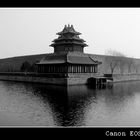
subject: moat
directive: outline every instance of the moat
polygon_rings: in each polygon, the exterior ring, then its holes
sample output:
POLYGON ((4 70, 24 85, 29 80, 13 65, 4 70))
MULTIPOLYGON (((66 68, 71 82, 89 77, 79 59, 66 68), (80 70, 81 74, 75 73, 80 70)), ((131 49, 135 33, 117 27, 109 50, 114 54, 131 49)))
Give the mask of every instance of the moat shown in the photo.
POLYGON ((0 81, 0 126, 51 126, 55 127, 60 126, 89 126, 93 127, 100 126, 140 126, 140 81, 134 81, 115 83, 103 89, 95 89, 89 86, 85 85, 71 86, 67 87, 41 84, 35 84, 19 82, 4 81, 0 81))

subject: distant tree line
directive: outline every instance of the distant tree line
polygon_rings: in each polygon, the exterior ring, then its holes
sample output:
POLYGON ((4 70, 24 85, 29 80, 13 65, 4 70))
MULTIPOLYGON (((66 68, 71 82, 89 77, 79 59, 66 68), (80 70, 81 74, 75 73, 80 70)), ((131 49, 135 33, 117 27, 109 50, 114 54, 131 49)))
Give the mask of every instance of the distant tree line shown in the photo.
POLYGON ((128 73, 138 73, 138 72, 140 68, 140 64, 136 63, 136 62, 133 58, 129 58, 127 57, 123 54, 117 51, 112 50, 108 50, 106 53, 105 60, 106 64, 107 64, 111 74, 114 74, 114 71, 117 69, 119 69, 119 73, 121 74, 128 73), (126 71, 127 69, 127 73, 126 71))
MULTIPOLYGON (((107 69, 111 70, 110 71, 110 74, 114 74, 114 73, 117 68, 117 73, 121 74, 128 73, 136 73, 140 72, 140 63, 136 63, 136 59, 127 57, 122 53, 119 52, 114 50, 109 50, 106 52, 105 59, 105 64, 107 65, 107 69)), ((37 61, 31 64, 28 60, 24 61, 21 65, 20 70, 22 72, 36 72, 37 67, 36 64, 36 63, 40 61, 37 61)), ((12 69, 6 69, 10 71, 15 71, 12 69)))
POLYGON ((36 70, 36 63, 38 62, 33 62, 35 63, 31 64, 27 61, 24 61, 21 66, 20 69, 21 72, 35 72, 36 70))

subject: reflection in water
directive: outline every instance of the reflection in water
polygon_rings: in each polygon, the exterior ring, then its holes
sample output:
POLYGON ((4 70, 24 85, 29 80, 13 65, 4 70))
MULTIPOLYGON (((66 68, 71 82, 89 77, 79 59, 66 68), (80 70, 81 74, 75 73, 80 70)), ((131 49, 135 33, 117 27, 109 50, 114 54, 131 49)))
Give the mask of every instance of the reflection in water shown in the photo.
POLYGON ((34 87, 36 93, 40 92, 40 94, 43 98, 44 96, 44 100, 47 98, 52 109, 54 121, 55 121, 56 125, 61 126, 72 126, 81 124, 81 123, 84 118, 83 119, 84 114, 83 110, 85 101, 87 101, 89 97, 93 96, 94 95, 94 91, 92 91, 85 86, 70 86, 66 87, 60 86, 54 86, 48 85, 50 86, 42 85, 38 85, 34 87))
POLYGON ((83 85, 63 87, 64 86, 59 86, 40 84, 23 83, 13 82, 0 81, 0 125, 26 125, 49 126, 106 126, 110 125, 112 126, 129 125, 131 126, 140 125, 140 109, 139 111, 140 105, 140 81, 119 83, 115 83, 103 89, 94 89, 90 86, 83 85), (19 118, 19 122, 17 121, 19 118))
MULTIPOLYGON (((38 93, 34 92, 34 88, 31 85, 13 82, 1 82, 0 85, 0 126, 1 124, 4 125, 44 125, 45 123, 49 126, 51 126, 53 124, 53 120, 50 114, 51 114, 51 111, 49 106, 47 102, 44 103, 42 99, 43 99, 38 93), (1 122, 3 121, 3 117, 6 117, 10 122, 5 124, 5 123, 1 122), (17 118, 21 118, 20 119, 18 122, 17 118), (1 117, 3 115, 2 119, 1 121, 1 117), (15 124, 13 122, 14 120, 15 124)), ((7 121, 6 119, 5 122, 7 121)))
POLYGON ((123 126, 140 125, 140 119, 137 119, 134 117, 139 116, 140 118, 140 111, 135 112, 134 109, 138 109, 140 106, 140 104, 137 107, 136 104, 137 100, 139 100, 138 102, 140 102, 140 98, 137 98, 138 96, 140 97, 140 86, 139 88, 140 82, 126 82, 124 83, 114 83, 113 88, 111 89, 102 90, 98 90, 96 95, 97 103, 97 104, 92 103, 92 100, 88 111, 86 108, 87 115, 85 112, 86 116, 86 119, 84 120, 86 124, 86 125, 91 126, 109 126, 107 125, 114 126, 123 126))

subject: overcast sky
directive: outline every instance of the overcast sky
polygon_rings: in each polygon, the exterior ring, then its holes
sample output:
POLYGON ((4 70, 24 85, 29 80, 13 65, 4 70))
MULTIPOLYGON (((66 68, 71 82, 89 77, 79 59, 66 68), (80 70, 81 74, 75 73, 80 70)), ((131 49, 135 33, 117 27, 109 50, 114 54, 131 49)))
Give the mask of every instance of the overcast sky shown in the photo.
POLYGON ((140 58, 140 8, 0 8, 0 58, 3 58, 16 56, 36 54, 49 53, 53 53, 53 48, 49 46, 54 39, 58 37, 55 33, 62 31, 65 25, 71 24, 74 26, 75 30, 82 33, 81 38, 85 40, 88 45, 89 46, 84 49, 85 53, 100 54, 105 54, 106 50, 110 49, 118 51, 130 57, 140 58))

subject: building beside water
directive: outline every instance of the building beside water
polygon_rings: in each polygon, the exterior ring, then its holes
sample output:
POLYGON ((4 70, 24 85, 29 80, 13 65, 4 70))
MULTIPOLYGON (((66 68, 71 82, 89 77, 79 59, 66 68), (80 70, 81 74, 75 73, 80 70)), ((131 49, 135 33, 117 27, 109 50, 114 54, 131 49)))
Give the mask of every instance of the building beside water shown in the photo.
POLYGON ((123 81, 140 80, 140 59, 135 59, 124 57, 119 60, 119 65, 115 67, 112 75, 111 70, 112 63, 116 64, 116 57, 114 56, 99 55, 93 54, 88 54, 84 52, 84 48, 88 46, 83 39, 80 38, 81 33, 77 32, 72 25, 65 26, 61 32, 57 32, 58 38, 54 39, 52 44, 49 46, 54 48, 54 52, 49 54, 34 55, 17 57, 10 58, 4 59, 0 59, 0 80, 6 80, 15 81, 50 84, 65 85, 89 84, 96 85, 101 85, 106 84, 107 80, 115 82, 123 81), (22 66, 26 61, 30 65, 29 70, 26 69, 21 71, 22 66), (32 67, 32 72, 31 70, 32 67))
POLYGON ((66 84, 70 85, 77 84, 85 84, 87 83, 87 79, 91 77, 98 77, 98 65, 100 65, 102 63, 97 60, 95 60, 90 56, 85 53, 84 52, 84 47, 86 47, 88 46, 83 39, 82 39, 78 36, 82 34, 78 32, 74 29, 73 25, 69 26, 71 25, 66 26, 66 24, 64 28, 61 32, 57 32, 58 38, 53 40, 53 43, 49 46, 54 48, 54 53, 50 54, 46 54, 46 55, 43 59, 42 58, 38 64, 37 62, 37 72, 40 74, 46 74, 49 76, 47 77, 65 78, 66 80, 66 84))

